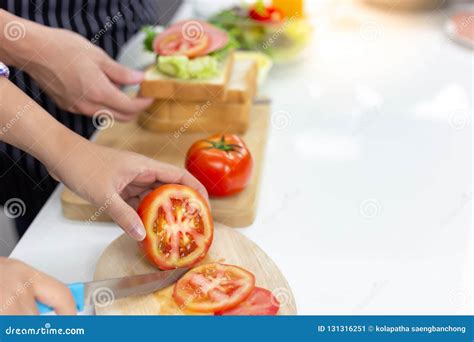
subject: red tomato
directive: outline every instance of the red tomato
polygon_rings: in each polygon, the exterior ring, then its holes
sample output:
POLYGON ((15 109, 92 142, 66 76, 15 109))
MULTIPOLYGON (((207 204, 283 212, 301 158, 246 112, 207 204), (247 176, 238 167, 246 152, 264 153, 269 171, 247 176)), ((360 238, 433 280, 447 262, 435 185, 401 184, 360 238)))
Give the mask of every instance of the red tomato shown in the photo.
POLYGON ((192 174, 205 186, 209 194, 213 196, 225 196, 234 194, 243 190, 247 185, 250 179, 253 167, 253 161, 250 153, 243 141, 238 136, 231 134, 220 134, 195 142, 189 149, 186 157, 185 168, 192 174))
POLYGON ((196 40, 187 40, 183 39, 179 34, 170 34, 161 40, 155 47, 155 51, 160 55, 166 56, 175 55, 182 55, 190 57, 195 57, 201 54, 208 47, 209 41, 208 36, 204 35, 200 38, 196 40))
POLYGON ((285 17, 284 13, 280 10, 272 6, 265 6, 264 1, 257 1, 255 5, 250 9, 249 13, 249 17, 257 21, 266 22, 278 22, 282 21, 285 17))
POLYGON ((245 300, 235 307, 229 310, 217 312, 216 311, 215 315, 247 315, 251 316, 268 315, 276 315, 278 311, 280 306, 278 301, 269 290, 259 287, 255 287, 253 291, 250 294, 245 300))
POLYGON ((181 308, 198 312, 213 312, 227 310, 236 306, 248 297, 255 285, 255 278, 253 274, 237 266, 213 263, 196 267, 184 275, 175 285, 173 297, 181 308))
POLYGON ((159 55, 167 56, 176 55, 183 55, 191 58, 206 55, 222 48, 228 43, 228 37, 227 33, 208 23, 203 21, 193 19, 179 22, 172 25, 156 37, 153 43, 154 51, 159 55))
POLYGON ((186 186, 174 184, 168 184, 158 188, 146 196, 139 206, 138 211, 146 230, 146 238, 139 243, 149 261, 161 269, 165 270, 194 265, 205 257, 213 239, 213 222, 207 202, 193 189, 186 186))

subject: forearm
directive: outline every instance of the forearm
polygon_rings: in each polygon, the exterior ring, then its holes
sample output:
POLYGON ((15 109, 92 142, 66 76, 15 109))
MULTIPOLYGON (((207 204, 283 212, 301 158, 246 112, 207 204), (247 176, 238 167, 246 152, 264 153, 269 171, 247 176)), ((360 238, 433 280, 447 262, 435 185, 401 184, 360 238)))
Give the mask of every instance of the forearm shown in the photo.
POLYGON ((22 69, 29 65, 33 60, 38 61, 38 58, 41 58, 42 43, 47 39, 50 28, 22 18, 14 15, 0 8, 0 60, 7 65, 22 69))
POLYGON ((0 77, 0 140, 15 146, 34 156, 45 164, 48 168, 53 169, 60 164, 66 153, 73 150, 79 145, 88 141, 63 126, 6 78, 0 77))

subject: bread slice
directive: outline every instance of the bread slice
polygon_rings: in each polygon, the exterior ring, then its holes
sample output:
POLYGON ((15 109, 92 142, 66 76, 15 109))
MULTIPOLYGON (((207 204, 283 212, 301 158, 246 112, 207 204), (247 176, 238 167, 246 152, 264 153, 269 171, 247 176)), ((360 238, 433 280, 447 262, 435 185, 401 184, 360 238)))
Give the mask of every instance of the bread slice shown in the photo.
POLYGON ((182 80, 168 76, 160 72, 153 66, 149 68, 145 71, 145 78, 140 87, 140 95, 144 97, 149 97, 159 99, 174 100, 203 101, 216 99, 223 100, 226 98, 226 92, 228 83, 232 72, 234 61, 234 55, 232 51, 223 62, 222 71, 219 75, 211 79, 205 80, 182 80))
POLYGON ((246 59, 236 59, 234 62, 233 68, 226 95, 225 102, 233 102, 242 103, 252 101, 256 95, 258 79, 258 65, 254 60, 246 59))
POLYGON ((158 132, 173 132, 180 135, 186 132, 203 132, 210 133, 221 132, 244 133, 248 127, 251 105, 256 94, 258 69, 255 61, 246 59, 234 62, 231 76, 227 88, 226 99, 208 99, 204 101, 182 101, 157 99, 139 118, 139 124, 146 129, 158 132))
POLYGON ((183 102, 163 101, 157 100, 148 111, 141 114, 138 119, 138 123, 144 128, 148 130, 163 133, 172 133, 176 138, 186 133, 197 132, 202 132, 207 134, 211 134, 223 132, 232 133, 245 133, 249 124, 249 119, 252 102, 249 101, 244 103, 208 102, 201 106, 191 102, 183 102))

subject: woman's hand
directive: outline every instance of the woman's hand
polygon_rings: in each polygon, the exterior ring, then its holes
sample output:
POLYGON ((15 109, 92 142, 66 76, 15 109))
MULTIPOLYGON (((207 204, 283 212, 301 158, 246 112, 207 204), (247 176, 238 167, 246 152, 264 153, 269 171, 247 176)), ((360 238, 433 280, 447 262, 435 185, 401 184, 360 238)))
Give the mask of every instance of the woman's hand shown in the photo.
MULTIPOLYGON (((165 183, 177 183, 189 186, 197 190, 207 199, 208 195, 204 186, 185 169, 157 161, 135 153, 115 150, 94 144, 88 141, 83 141, 80 145, 74 148, 74 153, 69 157, 65 157, 58 166, 49 169, 51 174, 63 182, 72 190, 96 206, 97 213, 105 212, 126 232, 133 238, 140 241, 145 238, 145 231, 142 222, 135 209, 144 197, 155 188, 165 183)), ((94 214, 88 221, 93 221, 98 217, 94 214)))
MULTIPOLYGON (((75 192, 96 206, 98 211, 104 211, 133 238, 141 241, 145 236, 145 231, 140 218, 134 209, 143 196, 156 187, 164 183, 177 183, 193 187, 207 199, 207 192, 202 184, 184 169, 157 161, 138 154, 111 149, 92 143, 63 126, 29 98, 7 79, 0 78, 0 139, 29 153, 45 164, 51 174, 75 192)), ((92 221, 97 217, 90 217, 92 221)))
POLYGON ((104 51, 76 33, 67 30, 46 27, 17 17, 4 11, 0 11, 0 19, 5 23, 12 21, 21 23, 25 29, 24 37, 13 42, 3 38, 0 55, 7 64, 13 65, 27 72, 54 101, 57 105, 66 110, 91 116, 98 112, 106 110, 111 112, 118 121, 127 121, 132 119, 151 104, 153 100, 146 98, 131 98, 122 92, 117 86, 137 84, 143 80, 143 73, 129 69, 119 64, 109 57, 104 51))
POLYGON ((35 300, 52 307, 58 315, 71 315, 76 314, 76 306, 70 290, 64 284, 49 276, 17 260, 0 257, 0 274, 4 275, 0 285, 0 314, 5 315, 34 315, 38 313, 35 300))

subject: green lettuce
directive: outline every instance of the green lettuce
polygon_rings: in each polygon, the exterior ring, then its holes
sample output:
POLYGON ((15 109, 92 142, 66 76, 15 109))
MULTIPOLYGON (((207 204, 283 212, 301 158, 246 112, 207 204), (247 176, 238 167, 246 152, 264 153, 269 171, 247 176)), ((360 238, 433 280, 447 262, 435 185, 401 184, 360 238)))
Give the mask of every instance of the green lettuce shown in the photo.
POLYGON ((150 52, 154 52, 153 47, 153 42, 157 34, 155 30, 152 26, 145 26, 140 30, 145 33, 144 46, 145 50, 150 52))
POLYGON ((219 62, 217 58, 212 56, 206 56, 190 59, 185 56, 159 56, 157 60, 157 69, 164 74, 170 76, 182 79, 206 79, 211 78, 219 74, 220 70, 219 62))

